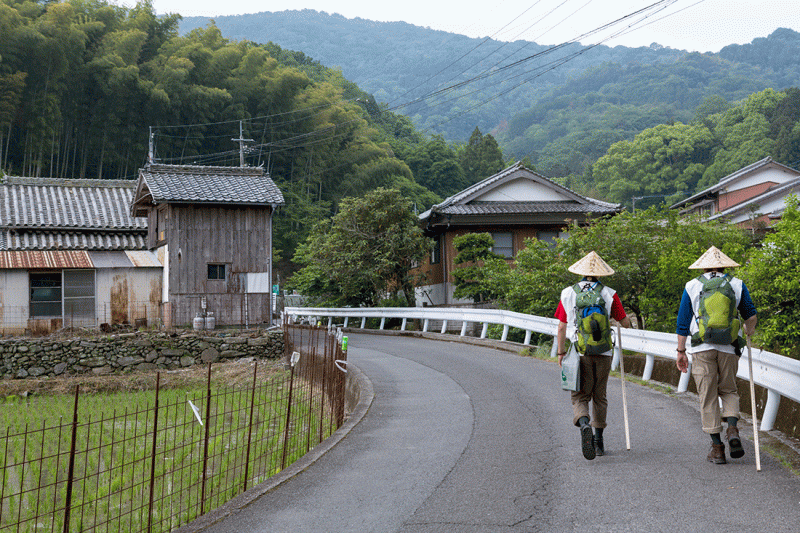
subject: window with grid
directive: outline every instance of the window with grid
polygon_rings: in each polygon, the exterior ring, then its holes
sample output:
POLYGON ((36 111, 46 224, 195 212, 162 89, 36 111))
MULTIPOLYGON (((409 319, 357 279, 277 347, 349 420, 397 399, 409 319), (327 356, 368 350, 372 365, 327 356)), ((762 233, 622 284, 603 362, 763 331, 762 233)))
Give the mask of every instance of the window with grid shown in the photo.
POLYGON ((31 318, 62 318, 62 277, 61 272, 39 272, 35 273, 31 272, 29 277, 30 283, 30 305, 29 310, 31 318))
POLYGON ((226 280, 226 264, 208 264, 208 280, 226 280))
POLYGON ((491 235, 494 241, 494 245, 491 247, 493 252, 507 258, 511 258, 514 256, 512 232, 500 232, 498 233, 492 233, 491 235))

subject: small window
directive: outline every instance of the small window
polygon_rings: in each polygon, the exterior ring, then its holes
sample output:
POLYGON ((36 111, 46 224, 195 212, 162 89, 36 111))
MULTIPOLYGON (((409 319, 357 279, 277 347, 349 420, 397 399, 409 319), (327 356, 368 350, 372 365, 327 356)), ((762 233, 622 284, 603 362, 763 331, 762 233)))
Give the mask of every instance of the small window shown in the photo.
POLYGON ((441 261, 441 235, 436 235, 433 239, 433 244, 431 248, 431 253, 430 264, 439 264, 441 261))
POLYGON ((543 242, 547 243, 548 247, 552 248, 556 245, 556 241, 559 236, 559 231, 539 231, 537 234, 538 239, 543 242))
POLYGON ((53 272, 51 273, 30 273, 30 318, 62 318, 62 279, 61 272, 53 272))
POLYGON ((491 235, 494 241, 494 246, 492 246, 492 251, 506 258, 513 258, 514 253, 512 233, 508 232, 501 233, 492 233, 491 235))
POLYGON ((208 264, 208 280, 226 280, 226 264, 208 264))

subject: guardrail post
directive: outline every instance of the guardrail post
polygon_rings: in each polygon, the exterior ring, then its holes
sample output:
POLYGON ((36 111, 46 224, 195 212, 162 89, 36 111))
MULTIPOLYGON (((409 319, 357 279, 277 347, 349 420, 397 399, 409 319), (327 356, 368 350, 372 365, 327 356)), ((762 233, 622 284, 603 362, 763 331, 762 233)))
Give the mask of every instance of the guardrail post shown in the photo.
POLYGON ((779 393, 771 389, 768 389, 767 401, 761 419, 760 427, 761 431, 769 431, 773 429, 777 415, 781 397, 779 393))
POLYGON ((504 325, 503 332, 501 337, 501 341, 503 341, 503 342, 507 340, 508 333, 509 331, 509 327, 508 325, 504 325))
POLYGON ((682 373, 679 380, 678 388, 677 392, 682 393, 688 390, 689 379, 691 375, 692 369, 692 363, 693 362, 689 361, 687 371, 686 373, 682 373))
POLYGON ((441 334, 445 334, 447 329, 448 321, 444 319, 442 323, 441 334))
POLYGON ((555 336, 554 335, 552 345, 550 353, 550 357, 553 358, 557 357, 558 343, 557 337, 555 336))
POLYGON ((466 321, 462 321, 462 325, 460 333, 460 336, 465 336, 468 322, 466 321))
POLYGON ((424 319, 423 328, 422 332, 426 332, 428 331, 429 323, 429 319, 427 318, 424 319))
POLYGON ((330 328, 332 324, 333 316, 329 316, 328 319, 328 328, 330 328))
POLYGON ((345 328, 349 327, 348 326, 349 317, 344 317, 344 321, 343 326, 345 328))
POLYGON ((402 320, 401 329, 401 331, 405 331, 407 323, 407 318, 404 317, 402 320))
POLYGON ((481 336, 480 337, 481 339, 485 339, 487 335, 488 329, 488 323, 484 322, 482 328, 481 336))
POLYGON ((384 329, 385 323, 385 317, 382 317, 381 320, 379 329, 382 330, 384 329))
POLYGON ((526 332, 525 339, 523 344, 528 345, 530 344, 531 336, 531 332, 530 330, 526 330, 526 332))
POLYGON ((619 360, 622 355, 621 351, 621 347, 615 344, 613 351, 611 370, 617 371, 619 364, 619 360))
POLYGON ((643 372, 642 378, 644 381, 648 381, 651 379, 654 365, 655 356, 650 354, 646 354, 646 361, 645 366, 643 372))
POLYGON ((362 317, 360 329, 365 329, 365 325, 366 317, 362 317))

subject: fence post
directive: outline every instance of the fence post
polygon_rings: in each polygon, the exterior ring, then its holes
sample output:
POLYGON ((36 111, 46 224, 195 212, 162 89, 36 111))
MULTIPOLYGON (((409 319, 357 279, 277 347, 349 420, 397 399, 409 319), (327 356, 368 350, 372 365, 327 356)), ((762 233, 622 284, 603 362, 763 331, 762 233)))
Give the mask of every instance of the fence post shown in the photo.
POLYGON ((156 455, 158 417, 159 403, 160 381, 160 372, 157 373, 154 409, 154 422, 152 442, 151 467, 150 476, 149 498, 148 513, 148 522, 147 529, 148 533, 152 532, 152 517, 155 481, 156 455))
POLYGON ((204 444, 203 465, 201 491, 201 502, 200 515, 205 514, 205 500, 206 476, 208 455, 210 424, 211 385, 211 363, 208 364, 207 387, 206 412, 206 418, 204 444))
POLYGON ((64 533, 69 533, 70 529, 70 514, 71 508, 72 486, 74 474, 77 433, 78 422, 77 418, 78 414, 79 386, 76 384, 75 393, 73 419, 71 441, 68 469, 65 501, 64 533))
POLYGON ((282 471, 285 467, 286 459, 290 424, 293 390, 293 384, 295 369, 294 363, 292 361, 290 368, 290 373, 289 394, 288 398, 285 428, 284 433, 284 442, 281 466, 282 471))
POLYGON ((256 360, 254 365, 253 380, 251 395, 250 410, 248 432, 248 437, 246 451, 244 479, 244 484, 243 491, 247 490, 249 470, 249 461, 251 448, 254 411, 255 399, 255 394, 257 375, 258 360, 256 360))

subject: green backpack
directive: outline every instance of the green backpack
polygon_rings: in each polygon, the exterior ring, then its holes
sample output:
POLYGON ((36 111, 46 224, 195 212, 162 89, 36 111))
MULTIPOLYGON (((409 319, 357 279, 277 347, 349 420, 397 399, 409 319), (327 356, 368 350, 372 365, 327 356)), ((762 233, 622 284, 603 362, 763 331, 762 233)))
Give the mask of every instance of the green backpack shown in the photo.
POLYGON ((576 315, 577 349, 581 354, 590 355, 600 355, 612 349, 610 322, 606 310, 606 303, 601 293, 603 285, 596 282, 583 291, 578 283, 573 288, 576 293, 576 315))
POLYGON ((692 336, 692 345, 696 346, 703 343, 727 345, 731 344, 740 349, 739 329, 741 324, 738 316, 735 293, 730 283, 730 277, 726 274, 707 279, 703 274, 696 279, 703 285, 700 295, 697 323, 700 330, 692 336))

